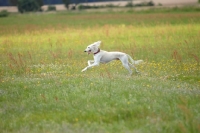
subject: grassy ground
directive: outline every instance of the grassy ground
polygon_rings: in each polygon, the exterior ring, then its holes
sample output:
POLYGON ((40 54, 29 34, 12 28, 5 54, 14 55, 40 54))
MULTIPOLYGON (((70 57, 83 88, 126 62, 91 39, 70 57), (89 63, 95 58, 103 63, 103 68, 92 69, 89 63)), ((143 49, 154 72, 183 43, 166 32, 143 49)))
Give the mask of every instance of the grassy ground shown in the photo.
POLYGON ((122 132, 151 133, 160 132, 165 133, 200 132, 200 106, 199 102, 200 98, 200 68, 199 64, 200 50, 200 14, 194 11, 193 12, 147 13, 146 12, 140 13, 127 12, 115 13, 72 13, 38 14, 10 15, 9 17, 0 19, 0 116, 0 132, 47 132, 51 133, 60 132, 122 132), (134 74, 128 77, 128 71, 123 68, 120 62, 116 61, 108 64, 93 68, 83 73, 80 72, 87 64, 87 60, 93 58, 92 55, 88 55, 83 52, 86 46, 98 40, 103 42, 100 48, 110 51, 116 50, 125 52, 132 56, 135 60, 142 59, 146 62, 136 67, 141 71, 141 75, 134 74))

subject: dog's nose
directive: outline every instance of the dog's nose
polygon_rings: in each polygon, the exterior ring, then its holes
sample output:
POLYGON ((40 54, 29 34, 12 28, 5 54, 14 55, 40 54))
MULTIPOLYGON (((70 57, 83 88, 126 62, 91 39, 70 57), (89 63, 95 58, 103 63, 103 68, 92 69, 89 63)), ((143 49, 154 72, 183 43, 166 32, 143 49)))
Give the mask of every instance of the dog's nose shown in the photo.
POLYGON ((86 52, 85 50, 84 52, 86 52))

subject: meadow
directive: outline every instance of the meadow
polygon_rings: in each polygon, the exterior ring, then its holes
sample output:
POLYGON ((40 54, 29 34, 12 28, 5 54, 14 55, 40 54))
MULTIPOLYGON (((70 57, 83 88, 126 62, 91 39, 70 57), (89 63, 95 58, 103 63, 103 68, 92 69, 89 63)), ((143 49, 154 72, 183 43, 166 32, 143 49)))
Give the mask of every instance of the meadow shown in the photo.
POLYGON ((200 15, 198 11, 148 12, 83 12, 70 12, 46 13, 12 14, 4 18, 0 18, 0 119, 0 132, 5 133, 67 133, 86 133, 90 132, 101 133, 127 133, 131 132, 136 133, 196 133, 200 132, 200 39, 200 15), (137 67, 141 74, 128 75, 128 71, 124 69, 119 61, 114 61, 108 64, 103 64, 88 70, 82 73, 81 71, 87 64, 87 60, 93 59, 93 55, 88 55, 83 52, 86 46, 98 40, 102 40, 101 49, 109 51, 120 51, 128 53, 134 60, 143 59, 145 62, 137 67))

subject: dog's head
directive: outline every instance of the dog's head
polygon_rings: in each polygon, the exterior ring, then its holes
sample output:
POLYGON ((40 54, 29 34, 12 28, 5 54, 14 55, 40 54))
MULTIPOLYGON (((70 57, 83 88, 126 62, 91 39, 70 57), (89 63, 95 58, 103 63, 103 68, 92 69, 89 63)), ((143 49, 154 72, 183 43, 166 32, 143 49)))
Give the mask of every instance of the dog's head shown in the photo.
POLYGON ((88 46, 87 47, 84 51, 85 52, 89 53, 88 54, 92 53, 96 53, 98 50, 101 43, 101 41, 96 41, 98 42, 95 42, 92 44, 88 46))

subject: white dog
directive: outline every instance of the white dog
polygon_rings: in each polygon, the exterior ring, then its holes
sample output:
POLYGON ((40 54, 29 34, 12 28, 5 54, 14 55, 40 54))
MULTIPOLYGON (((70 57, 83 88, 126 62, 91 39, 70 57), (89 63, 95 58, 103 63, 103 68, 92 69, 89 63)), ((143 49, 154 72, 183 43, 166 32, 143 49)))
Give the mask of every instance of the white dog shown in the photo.
POLYGON ((82 72, 87 70, 88 68, 99 65, 101 63, 107 63, 113 60, 119 60, 121 61, 123 66, 129 71, 130 75, 132 75, 132 69, 131 71, 130 67, 133 67, 137 73, 139 72, 134 65, 143 62, 143 60, 140 60, 134 61, 128 54, 120 52, 109 52, 102 50, 101 51, 99 47, 101 43, 101 41, 98 41, 90 45, 86 48, 84 52, 87 52, 88 54, 93 53, 94 55, 94 60, 88 60, 88 66, 83 69, 82 72), (132 63, 129 62, 129 58, 130 60, 132 63), (92 63, 94 64, 91 64, 92 63))

